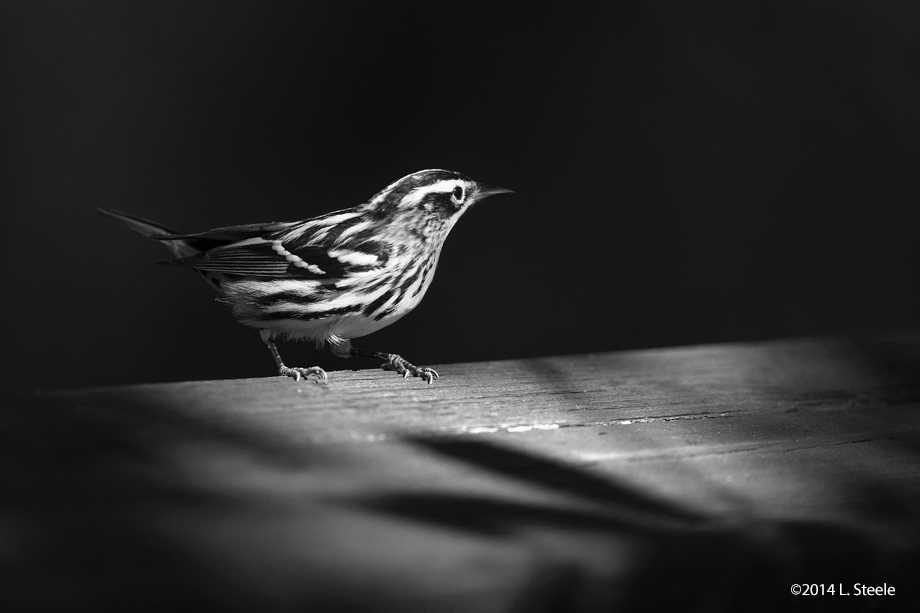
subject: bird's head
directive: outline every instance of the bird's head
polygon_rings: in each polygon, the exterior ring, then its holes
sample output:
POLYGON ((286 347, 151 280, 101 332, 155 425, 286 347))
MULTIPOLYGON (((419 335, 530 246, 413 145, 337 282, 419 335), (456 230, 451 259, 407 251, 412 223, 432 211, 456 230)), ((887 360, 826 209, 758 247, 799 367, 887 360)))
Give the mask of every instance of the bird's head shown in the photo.
POLYGON ((382 221, 391 221, 409 231, 438 233, 449 231, 458 218, 474 203, 489 196, 501 193, 511 193, 511 190, 481 184, 457 172, 437 169, 430 169, 416 172, 399 179, 373 197, 365 206, 370 214, 382 221))

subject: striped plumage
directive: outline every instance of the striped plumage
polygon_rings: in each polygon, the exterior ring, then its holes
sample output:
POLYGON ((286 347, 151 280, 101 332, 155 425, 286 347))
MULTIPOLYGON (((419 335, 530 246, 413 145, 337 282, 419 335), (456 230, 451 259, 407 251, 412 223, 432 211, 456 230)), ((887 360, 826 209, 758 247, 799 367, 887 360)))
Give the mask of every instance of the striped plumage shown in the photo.
POLYGON ((417 306, 430 286, 444 241, 458 218, 475 202, 493 194, 511 191, 482 185, 458 173, 437 169, 418 171, 393 183, 364 204, 299 222, 277 222, 220 228, 197 234, 181 234, 153 222, 101 207, 98 211, 147 236, 161 241, 177 258, 163 263, 197 269, 222 295, 219 299, 230 304, 238 321, 260 329, 281 373, 296 379, 312 374, 325 381, 325 373, 319 368, 289 368, 282 363, 274 339, 310 340, 319 345, 329 343, 337 356, 360 355, 385 359, 384 367, 423 378, 430 383, 438 374, 431 369, 416 367, 397 355, 353 349, 349 340, 364 336, 395 322, 417 306))

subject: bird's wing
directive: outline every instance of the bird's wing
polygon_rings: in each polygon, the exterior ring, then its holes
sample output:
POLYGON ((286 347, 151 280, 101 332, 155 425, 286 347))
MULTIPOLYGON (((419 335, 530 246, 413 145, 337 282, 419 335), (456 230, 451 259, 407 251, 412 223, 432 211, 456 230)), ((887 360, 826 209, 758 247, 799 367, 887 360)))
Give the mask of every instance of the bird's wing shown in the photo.
MULTIPOLYGON (((206 271, 238 276, 269 278, 294 278, 324 280, 333 280, 343 279, 353 274, 371 270, 384 264, 388 256, 383 246, 375 242, 366 242, 346 247, 322 242, 310 244, 309 233, 294 233, 296 238, 284 238, 291 235, 290 228, 284 227, 281 232, 268 233, 260 232, 255 236, 220 245, 193 256, 165 262, 163 264, 187 266, 206 271)), ((249 227, 254 233, 257 227, 238 226, 233 228, 211 231, 219 234, 212 240, 225 237, 228 229, 236 232, 249 227)))
POLYGON ((279 233, 298 224, 294 222, 269 222, 271 223, 238 225, 218 228, 199 233, 186 234, 174 233, 162 233, 149 235, 150 238, 166 241, 181 240, 192 247, 201 251, 205 251, 229 245, 257 237, 279 233))

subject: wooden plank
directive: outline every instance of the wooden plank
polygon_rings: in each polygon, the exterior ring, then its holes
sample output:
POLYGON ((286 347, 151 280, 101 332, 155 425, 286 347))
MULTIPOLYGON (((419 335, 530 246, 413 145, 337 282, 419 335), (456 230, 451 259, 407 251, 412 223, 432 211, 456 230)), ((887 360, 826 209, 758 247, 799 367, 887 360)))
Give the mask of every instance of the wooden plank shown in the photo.
POLYGON ((367 610, 628 610, 656 605, 711 610, 808 608, 910 610, 920 601, 920 331, 862 338, 802 340, 681 348, 437 366, 443 378, 431 386, 378 370, 334 371, 327 386, 279 378, 179 383, 48 392, 5 399, 0 421, 3 492, 1 535, 5 535, 3 610, 161 609, 187 604, 233 610, 344 609, 367 610), (841 586, 851 596, 793 597, 791 583, 841 586), (894 587, 894 596, 855 596, 855 583, 894 587))

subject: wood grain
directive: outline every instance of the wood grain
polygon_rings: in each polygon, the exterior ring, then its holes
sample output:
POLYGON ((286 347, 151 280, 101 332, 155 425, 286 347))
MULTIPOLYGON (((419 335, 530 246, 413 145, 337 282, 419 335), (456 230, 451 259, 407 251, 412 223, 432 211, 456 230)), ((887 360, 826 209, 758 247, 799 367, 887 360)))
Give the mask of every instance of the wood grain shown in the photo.
POLYGON ((0 432, 4 499, 0 532, 6 588, 0 596, 5 610, 159 610, 191 605, 226 610, 309 610, 606 611, 662 607, 706 610, 849 609, 912 610, 920 598, 920 331, 895 334, 692 347, 436 366, 443 378, 431 386, 381 370, 333 371, 326 386, 275 377, 43 392, 4 399, 0 432), (791 583, 841 583, 851 591, 854 583, 895 585, 896 597, 793 597, 791 583))

